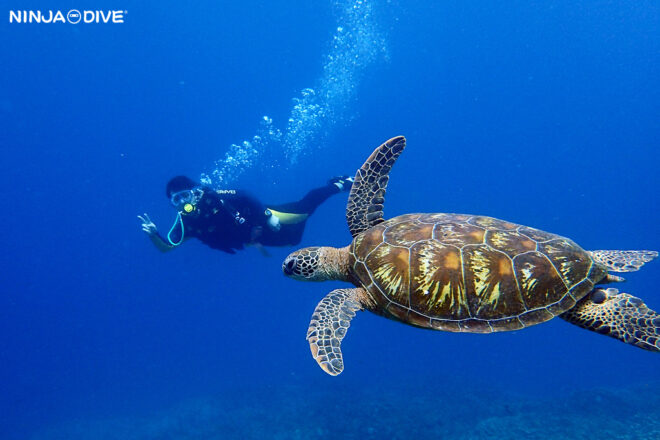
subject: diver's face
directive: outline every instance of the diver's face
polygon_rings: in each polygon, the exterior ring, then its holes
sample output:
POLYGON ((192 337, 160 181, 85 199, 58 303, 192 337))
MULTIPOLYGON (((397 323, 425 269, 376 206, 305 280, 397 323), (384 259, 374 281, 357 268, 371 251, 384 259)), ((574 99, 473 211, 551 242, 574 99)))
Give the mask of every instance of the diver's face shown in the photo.
POLYGON ((173 207, 179 211, 184 210, 184 207, 189 204, 193 206, 197 204, 203 195, 203 191, 200 187, 196 187, 188 190, 184 190, 173 193, 170 197, 170 201, 173 207))
POLYGON ((185 191, 174 192, 170 197, 170 202, 172 206, 178 210, 182 210, 184 205, 191 200, 190 190, 183 190, 185 191))

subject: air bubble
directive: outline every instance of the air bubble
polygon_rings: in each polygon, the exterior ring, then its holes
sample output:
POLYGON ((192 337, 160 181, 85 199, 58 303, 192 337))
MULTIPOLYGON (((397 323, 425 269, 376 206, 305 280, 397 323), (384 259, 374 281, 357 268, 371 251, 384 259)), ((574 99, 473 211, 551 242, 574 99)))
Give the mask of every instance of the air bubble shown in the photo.
POLYGON ((302 89, 299 96, 294 98, 287 124, 283 132, 273 126, 273 119, 263 115, 257 135, 253 137, 252 142, 244 141, 240 145, 231 144, 223 159, 216 161, 214 170, 201 176, 203 184, 218 187, 231 183, 249 168, 258 167, 262 170, 269 169, 272 161, 281 161, 285 166, 295 164, 300 156, 311 153, 323 143, 322 139, 331 132, 332 128, 351 119, 348 110, 366 68, 379 57, 387 59, 386 45, 373 18, 371 2, 366 0, 347 0, 333 2, 337 13, 337 26, 322 68, 322 73, 315 86, 302 89))

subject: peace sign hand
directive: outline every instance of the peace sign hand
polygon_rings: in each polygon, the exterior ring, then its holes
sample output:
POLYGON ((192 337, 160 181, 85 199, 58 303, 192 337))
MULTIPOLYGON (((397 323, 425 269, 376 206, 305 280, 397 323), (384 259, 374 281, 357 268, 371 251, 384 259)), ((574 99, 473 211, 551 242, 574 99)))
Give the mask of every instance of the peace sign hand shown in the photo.
POLYGON ((137 216, 138 218, 142 223, 141 227, 144 232, 148 235, 153 235, 157 233, 157 229, 156 225, 152 222, 147 213, 144 213, 142 216, 140 215, 137 216))

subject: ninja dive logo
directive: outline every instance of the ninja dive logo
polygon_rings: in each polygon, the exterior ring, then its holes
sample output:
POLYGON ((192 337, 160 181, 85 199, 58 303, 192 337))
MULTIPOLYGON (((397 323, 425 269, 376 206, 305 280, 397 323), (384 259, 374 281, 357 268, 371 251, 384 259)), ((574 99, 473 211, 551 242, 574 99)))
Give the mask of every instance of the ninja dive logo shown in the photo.
POLYGON ((124 19, 127 12, 126 10, 85 10, 81 11, 73 9, 66 12, 49 10, 44 12, 39 10, 9 10, 9 23, 66 23, 77 24, 81 22, 86 23, 124 23, 124 19))

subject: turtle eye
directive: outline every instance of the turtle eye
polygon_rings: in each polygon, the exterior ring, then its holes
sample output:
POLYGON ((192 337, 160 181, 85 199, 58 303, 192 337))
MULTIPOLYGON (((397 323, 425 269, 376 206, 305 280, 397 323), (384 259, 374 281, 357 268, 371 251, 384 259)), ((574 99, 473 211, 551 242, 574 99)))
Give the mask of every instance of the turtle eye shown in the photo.
POLYGON ((289 258, 284 262, 283 267, 283 272, 287 275, 293 275, 296 264, 296 259, 294 258, 289 258))

